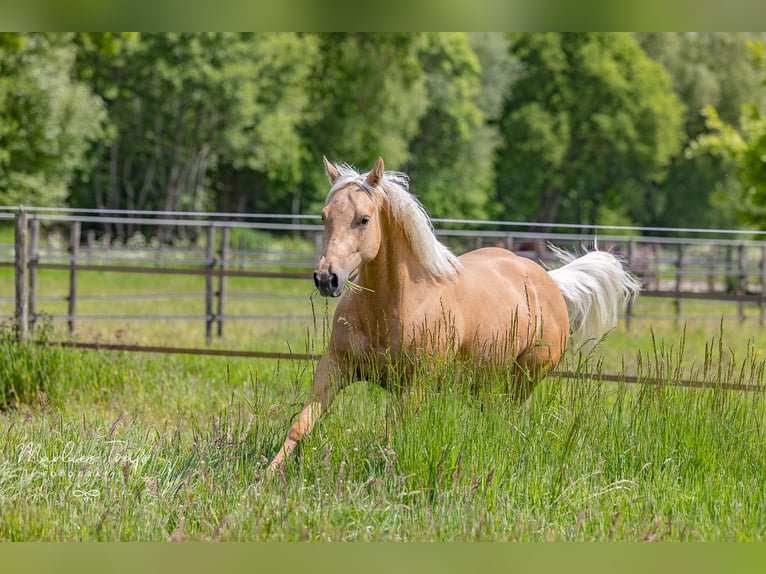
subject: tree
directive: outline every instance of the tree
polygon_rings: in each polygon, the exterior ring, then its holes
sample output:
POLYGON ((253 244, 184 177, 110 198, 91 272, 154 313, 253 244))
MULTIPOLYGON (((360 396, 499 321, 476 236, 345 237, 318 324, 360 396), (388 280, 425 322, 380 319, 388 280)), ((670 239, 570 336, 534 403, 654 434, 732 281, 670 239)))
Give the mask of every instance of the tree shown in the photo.
POLYGON ((324 154, 331 160, 355 164, 365 170, 379 154, 385 158, 387 168, 406 171, 413 181, 412 188, 433 215, 455 217, 467 216, 482 217, 487 215, 493 172, 492 159, 497 139, 497 128, 490 122, 499 115, 499 101, 506 86, 507 42, 501 34, 469 35, 462 33, 374 34, 340 33, 319 35, 321 62, 312 79, 313 108, 317 112, 315 121, 307 122, 304 133, 308 151, 305 172, 303 209, 316 213, 324 200, 327 184, 317 160, 324 154))
POLYGON ((226 152, 222 153, 214 173, 215 203, 217 209, 227 211, 289 212, 298 213, 300 209, 300 184, 304 177, 302 169, 307 147, 302 138, 302 128, 315 119, 309 86, 311 75, 316 71, 319 56, 317 36, 282 33, 262 35, 253 42, 253 50, 247 55, 256 65, 251 78, 255 111, 241 132, 229 142, 226 152))
POLYGON ((493 182, 492 160, 498 138, 497 128, 489 122, 498 117, 500 107, 498 103, 507 86, 508 73, 504 66, 506 61, 507 43, 501 34, 470 35, 454 33, 433 33, 424 35, 419 58, 424 73, 428 104, 424 115, 420 118, 418 130, 409 145, 409 159, 405 168, 413 181, 413 188, 436 217, 454 217, 485 218, 489 215, 489 199, 493 182))
MULTIPOLYGON (((684 129, 686 146, 708 131, 708 122, 715 129, 716 121, 741 128, 741 108, 746 102, 761 110, 766 102, 766 92, 762 89, 763 74, 754 63, 749 45, 756 38, 753 34, 735 33, 652 33, 636 35, 650 57, 663 65, 670 72, 674 89, 685 104, 684 129), (708 110, 711 106, 716 110, 714 119, 708 110)), ((694 227, 728 227, 738 223, 734 208, 735 202, 729 201, 735 192, 735 178, 726 176, 735 168, 719 153, 687 153, 674 156, 668 169, 667 177, 653 188, 647 190, 643 212, 636 221, 649 226, 694 227)))
POLYGON ((663 67, 649 59, 632 35, 616 33, 517 33, 511 35, 511 55, 519 61, 521 77, 512 86, 505 104, 501 125, 503 141, 496 160, 497 198, 506 217, 546 222, 569 221, 596 223, 611 214, 624 217, 632 206, 641 204, 643 190, 663 180, 670 158, 680 150, 683 106, 672 89, 669 76, 663 67))
POLYGON ((384 156, 387 169, 401 168, 409 158, 409 143, 416 134, 428 102, 424 77, 418 58, 422 35, 407 33, 331 33, 318 35, 320 57, 317 68, 309 79, 308 85, 314 117, 303 126, 303 141, 307 144, 300 202, 302 211, 319 212, 327 191, 327 181, 321 168, 321 159, 324 154, 330 161, 353 163, 361 169, 371 167, 377 156, 384 156))
POLYGON ((430 34, 160 34, 122 35, 95 33, 78 35, 78 76, 106 101, 109 114, 108 136, 92 148, 95 168, 84 175, 70 197, 74 205, 139 209, 216 209, 228 211, 316 212, 328 189, 321 167, 321 155, 366 167, 382 154, 389 169, 407 170, 417 181, 413 188, 437 215, 484 217, 492 181, 492 155, 499 136, 492 122, 499 114, 501 97, 506 85, 507 42, 502 35, 430 34))
MULTIPOLYGON (((295 34, 253 34, 213 33, 153 34, 128 39, 116 50, 101 50, 102 42, 82 43, 81 73, 109 104, 110 139, 93 149, 97 163, 92 176, 85 180, 72 198, 79 204, 93 204, 105 208, 184 210, 202 211, 214 205, 209 176, 212 170, 219 169, 218 198, 249 197, 253 190, 232 187, 232 178, 226 176, 233 170, 263 173, 266 178, 295 180, 301 155, 297 129, 308 100, 301 86, 310 68, 314 44, 295 34)), ((121 236, 131 231, 116 229, 121 236)))
POLYGON ((22 204, 42 206, 62 206, 76 171, 86 167, 86 151, 88 144, 101 136, 105 114, 102 101, 91 93, 86 85, 73 79, 75 52, 70 35, 50 34, 0 34, 0 204, 22 204))
MULTIPOLYGON (((687 149, 687 155, 691 158, 712 156, 720 159, 725 167, 729 168, 736 177, 737 186, 719 187, 718 200, 719 205, 733 211, 742 223, 766 230, 766 117, 755 103, 742 106, 738 129, 724 121, 713 106, 707 106, 703 112, 706 122, 707 131, 692 141, 687 149)), ((749 48, 752 52, 752 63, 762 71, 766 71, 766 51, 763 41, 749 43, 749 48)), ((766 86, 766 79, 760 81, 766 86)))

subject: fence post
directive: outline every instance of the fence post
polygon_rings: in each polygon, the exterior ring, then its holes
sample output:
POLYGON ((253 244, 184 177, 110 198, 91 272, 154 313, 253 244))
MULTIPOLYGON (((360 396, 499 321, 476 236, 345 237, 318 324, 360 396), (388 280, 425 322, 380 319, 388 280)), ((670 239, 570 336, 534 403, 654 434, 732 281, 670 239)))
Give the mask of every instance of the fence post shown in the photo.
POLYGON ((19 339, 23 343, 27 342, 28 334, 28 304, 27 281, 26 275, 27 269, 27 214, 23 207, 20 206, 15 218, 15 315, 16 327, 19 339))
POLYGON ((93 252, 96 247, 96 239, 95 230, 92 229, 87 232, 86 236, 87 256, 87 261, 91 261, 93 258, 93 252))
POLYGON ((74 320, 76 308, 77 276, 77 260, 79 253, 79 249, 81 230, 81 223, 75 220, 72 224, 70 234, 70 274, 68 304, 68 331, 70 335, 74 333, 74 320))
POLYGON ((226 273, 229 254, 230 232, 230 227, 223 227, 222 230, 220 251, 219 281, 218 285, 217 326, 217 335, 220 339, 223 335, 223 322, 225 298, 225 271, 226 273))
POLYGON ((657 290, 661 290, 661 257, 660 248, 658 243, 651 243, 651 251, 653 262, 653 267, 650 263, 649 265, 651 269, 651 284, 653 289, 657 290))
POLYGON ((676 321, 679 320, 681 312, 681 298, 680 296, 682 284, 684 257, 684 251, 683 244, 679 243, 678 246, 678 253, 676 265, 676 278, 675 289, 676 297, 674 301, 675 309, 676 321))
MULTIPOLYGON (((745 295, 747 292, 747 254, 744 244, 740 244, 738 248, 738 285, 737 290, 739 295, 745 295)), ((745 320, 744 301, 740 300, 738 304, 738 312, 740 321, 745 320)))
POLYGON ((766 301, 766 245, 761 246, 761 262, 760 266, 761 276, 761 287, 759 307, 760 309, 760 316, 759 323, 762 328, 766 322, 766 307, 764 304, 766 301))
MULTIPOLYGON (((628 261, 627 262, 630 269, 632 270, 634 266, 635 246, 635 239, 630 239, 628 243, 628 247, 627 254, 628 261)), ((631 297, 627 303, 625 313, 625 321, 626 331, 630 331, 631 324, 632 318, 632 313, 633 301, 631 297)))
POLYGON ((30 223, 31 230, 29 252, 28 268, 29 270, 29 284, 28 302, 30 330, 34 330, 37 317, 36 298, 37 300, 37 265, 39 261, 39 244, 40 222, 38 218, 34 216, 30 223))
POLYGON ((211 341, 212 327, 214 319, 213 310, 213 270, 216 264, 215 255, 215 227, 211 224, 207 226, 206 247, 206 264, 205 287, 205 342, 209 345, 211 341))
POLYGON ((719 252, 718 245, 713 244, 710 248, 710 253, 708 269, 707 284, 708 291, 712 294, 715 290, 716 279, 718 268, 718 262, 719 252))

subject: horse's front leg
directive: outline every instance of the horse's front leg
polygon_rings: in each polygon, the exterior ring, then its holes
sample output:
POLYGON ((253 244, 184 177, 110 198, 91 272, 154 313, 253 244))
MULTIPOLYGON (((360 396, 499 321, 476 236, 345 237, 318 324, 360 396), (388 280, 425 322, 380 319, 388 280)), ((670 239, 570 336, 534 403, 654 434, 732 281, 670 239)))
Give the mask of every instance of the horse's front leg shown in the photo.
POLYGON ((271 462, 268 468, 268 472, 273 472, 281 468, 289 455, 298 445, 304 436, 310 432, 319 418, 327 409, 334 399, 337 393, 343 385, 345 378, 341 373, 337 361, 325 354, 319 362, 313 379, 308 402, 301 411, 297 419, 290 428, 283 445, 271 462))

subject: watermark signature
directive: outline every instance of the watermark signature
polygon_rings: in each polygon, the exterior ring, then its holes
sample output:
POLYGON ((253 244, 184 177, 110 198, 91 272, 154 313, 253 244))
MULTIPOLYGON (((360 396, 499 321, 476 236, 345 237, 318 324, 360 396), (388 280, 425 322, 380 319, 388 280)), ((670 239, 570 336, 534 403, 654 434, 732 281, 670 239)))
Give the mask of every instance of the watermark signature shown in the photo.
POLYGON ((74 498, 82 499, 85 503, 100 497, 100 491, 97 489, 84 490, 82 489, 74 489, 71 493, 74 498))
POLYGON ((96 487, 100 481, 112 481, 115 473, 123 477, 127 485, 129 473, 139 472, 152 458, 151 452, 133 447, 127 441, 117 440, 109 440, 95 444, 79 445, 72 440, 55 449, 42 443, 28 442, 22 444, 18 447, 15 464, 25 473, 27 481, 48 481, 57 479, 69 482, 68 494, 72 497, 85 503, 99 499, 103 493, 96 487))
POLYGON ((96 454, 86 454, 78 451, 77 445, 72 441, 67 442, 58 452, 52 453, 46 452, 41 444, 29 442, 23 444, 19 447, 17 460, 17 464, 28 463, 37 466, 49 467, 64 464, 87 466, 94 466, 104 464, 143 466, 150 460, 152 454, 145 452, 132 450, 126 441, 111 440, 104 443, 109 446, 108 452, 96 454))

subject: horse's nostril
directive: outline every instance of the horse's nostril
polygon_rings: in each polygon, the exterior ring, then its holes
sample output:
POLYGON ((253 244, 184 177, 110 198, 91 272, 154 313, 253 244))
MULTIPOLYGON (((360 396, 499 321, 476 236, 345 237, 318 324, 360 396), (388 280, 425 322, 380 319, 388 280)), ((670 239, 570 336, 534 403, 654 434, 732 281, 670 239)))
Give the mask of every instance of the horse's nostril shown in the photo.
POLYGON ((333 273, 319 272, 314 272, 314 279, 315 285, 321 294, 325 296, 335 296, 339 288, 339 279, 337 274, 333 273))

